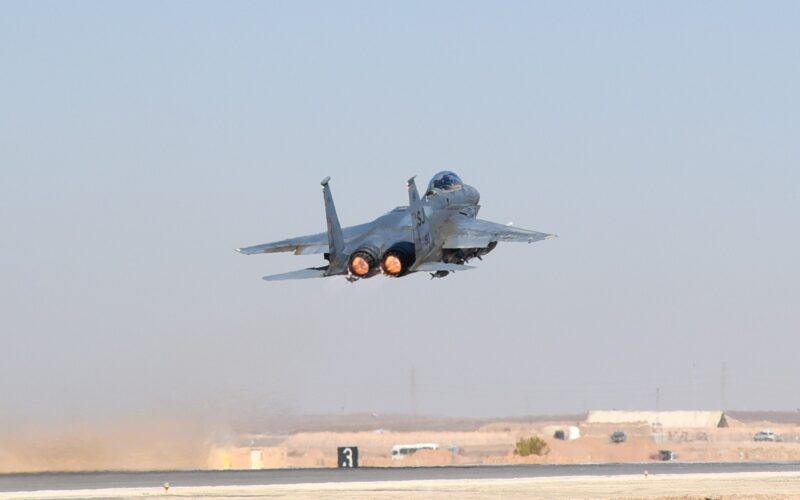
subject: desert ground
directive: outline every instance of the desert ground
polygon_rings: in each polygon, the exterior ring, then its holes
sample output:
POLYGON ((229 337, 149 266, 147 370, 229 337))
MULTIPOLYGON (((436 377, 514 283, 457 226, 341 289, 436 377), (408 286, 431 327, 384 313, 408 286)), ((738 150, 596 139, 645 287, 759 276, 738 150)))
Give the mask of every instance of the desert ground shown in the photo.
POLYGON ((642 423, 602 425, 582 423, 579 418, 501 420, 475 423, 472 429, 464 425, 443 426, 429 430, 408 428, 397 430, 381 427, 368 430, 352 430, 324 431, 311 426, 283 436, 253 433, 240 436, 249 446, 232 445, 216 447, 210 452, 208 467, 218 469, 251 467, 252 449, 261 451, 261 467, 335 467, 337 446, 359 446, 361 465, 374 467, 395 466, 432 466, 478 464, 546 463, 554 464, 577 463, 644 462, 657 459, 659 450, 667 449, 677 453, 679 461, 800 461, 800 417, 790 414, 768 420, 759 417, 741 421, 728 415, 728 428, 667 428, 655 430, 642 423), (517 440, 536 435, 545 440, 550 450, 541 456, 520 457, 513 453, 517 440), (403 443, 437 443, 441 447, 438 451, 422 450, 401 460, 391 459, 391 449, 393 445, 403 443), (554 439, 555 430, 578 426, 582 436, 573 440, 554 439), (755 442, 753 436, 764 428, 773 431, 781 438, 781 442, 755 442), (616 430, 624 430, 628 436, 625 443, 611 443, 610 434, 616 430), (798 418, 796 422, 786 416, 798 418))
POLYGON ((117 426, 87 426, 79 428, 11 430, 0 436, 0 473, 54 471, 220 469, 335 467, 337 446, 359 446, 361 465, 378 467, 480 464, 645 462, 656 460, 658 451, 664 449, 677 452, 679 461, 800 461, 800 413, 730 413, 727 428, 667 428, 655 430, 641 423, 606 425, 588 424, 582 421, 585 415, 554 417, 521 417, 505 419, 457 419, 405 416, 347 415, 343 416, 292 417, 277 421, 253 421, 220 430, 182 421, 160 422, 132 422, 117 426), (546 441, 549 451, 541 456, 519 457, 512 452, 518 439, 537 435, 546 441), (439 451, 422 450, 399 461, 391 458, 392 445, 419 442, 438 443, 439 451), (576 425, 581 431, 580 438, 569 441, 554 439, 554 431, 576 425), (754 433, 767 428, 780 436, 781 442, 754 442, 754 433), (629 436, 625 443, 612 443, 609 437, 614 430, 625 430, 629 436))

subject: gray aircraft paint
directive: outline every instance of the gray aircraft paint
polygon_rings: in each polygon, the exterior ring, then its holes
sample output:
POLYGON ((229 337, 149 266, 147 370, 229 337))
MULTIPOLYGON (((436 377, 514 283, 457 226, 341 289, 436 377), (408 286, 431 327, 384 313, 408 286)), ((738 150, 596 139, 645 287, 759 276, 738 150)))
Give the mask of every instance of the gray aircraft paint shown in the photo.
POLYGON ((381 265, 390 253, 404 256, 401 276, 422 271, 430 272, 432 277, 443 277, 454 271, 473 269, 466 264, 473 258, 480 258, 492 251, 498 242, 533 242, 551 238, 555 235, 519 228, 478 219, 480 194, 474 187, 464 184, 456 174, 444 170, 433 177, 423 198, 420 198, 413 176, 408 182, 409 205, 398 207, 371 222, 341 229, 327 177, 321 182, 326 211, 327 232, 235 249, 240 253, 248 255, 262 253, 293 252, 297 255, 324 253, 329 265, 273 275, 263 277, 268 281, 275 281, 345 275, 352 281, 374 277, 380 270, 389 275, 381 265), (357 253, 371 261, 370 272, 360 277, 353 273, 349 264, 357 253))

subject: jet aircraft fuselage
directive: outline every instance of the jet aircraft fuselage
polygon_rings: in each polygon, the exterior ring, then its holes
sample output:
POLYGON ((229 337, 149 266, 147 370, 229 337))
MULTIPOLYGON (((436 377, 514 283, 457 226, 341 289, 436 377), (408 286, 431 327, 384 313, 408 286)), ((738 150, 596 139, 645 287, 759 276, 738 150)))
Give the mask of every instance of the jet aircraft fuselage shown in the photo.
POLYGON ((551 237, 551 235, 477 219, 480 197, 477 188, 464 184, 454 172, 444 171, 433 177, 421 200, 413 178, 408 181, 409 205, 398 207, 368 223, 344 228, 340 228, 327 177, 322 183, 326 210, 327 232, 238 249, 241 253, 248 254, 292 251, 297 254, 323 253, 329 265, 264 277, 268 281, 344 275, 351 281, 369 278, 379 274, 396 277, 422 271, 430 272, 432 277, 443 277, 454 271, 472 269, 467 263, 474 258, 479 258, 493 250, 499 241, 523 241, 532 242, 551 237))

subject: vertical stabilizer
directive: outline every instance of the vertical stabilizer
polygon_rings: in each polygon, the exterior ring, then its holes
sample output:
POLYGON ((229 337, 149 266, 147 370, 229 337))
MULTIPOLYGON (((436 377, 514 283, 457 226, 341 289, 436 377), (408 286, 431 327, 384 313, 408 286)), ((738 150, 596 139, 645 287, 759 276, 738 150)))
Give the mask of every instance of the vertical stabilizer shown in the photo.
POLYGON ((432 239, 429 225, 422 201, 421 202, 415 182, 415 177, 412 177, 407 184, 409 196, 409 211, 411 218, 412 228, 417 258, 418 259, 428 253, 432 247, 432 239))
POLYGON ((322 182, 326 216, 329 251, 328 251, 330 266, 328 272, 329 275, 339 272, 345 268, 344 241, 342 230, 338 218, 335 206, 329 185, 330 177, 326 177, 322 182))

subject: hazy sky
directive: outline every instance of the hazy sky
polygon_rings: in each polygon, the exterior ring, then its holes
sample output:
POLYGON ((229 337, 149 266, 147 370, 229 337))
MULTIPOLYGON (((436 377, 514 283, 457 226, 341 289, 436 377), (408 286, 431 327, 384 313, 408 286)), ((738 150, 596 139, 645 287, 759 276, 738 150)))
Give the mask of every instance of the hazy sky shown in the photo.
POLYGON ((800 406, 800 62, 800 2, 402 2, 1 2, 0 4, 0 420, 86 419, 190 409, 200 412, 410 412, 470 416, 561 413, 603 408, 654 409, 659 386, 661 408, 795 409, 800 406), (405 179, 418 173, 421 184, 442 169, 453 170, 482 193, 482 218, 561 235, 556 241, 501 245, 474 270, 433 282, 425 275, 348 284, 343 278, 266 284, 260 276, 322 264, 321 256, 239 255, 232 249, 325 229, 319 181, 328 174, 343 225, 365 222, 406 201, 405 179))

